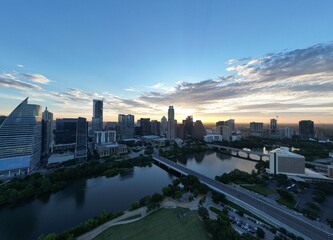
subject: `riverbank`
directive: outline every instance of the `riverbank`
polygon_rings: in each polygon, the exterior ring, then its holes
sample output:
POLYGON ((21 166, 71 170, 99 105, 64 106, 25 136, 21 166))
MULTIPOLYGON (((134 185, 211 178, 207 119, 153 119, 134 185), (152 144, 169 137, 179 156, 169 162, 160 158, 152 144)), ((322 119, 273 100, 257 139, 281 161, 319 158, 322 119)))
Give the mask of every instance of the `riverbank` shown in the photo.
MULTIPOLYGON (((142 207, 133 211, 126 211, 123 215, 104 224, 85 234, 78 237, 77 240, 105 239, 105 236, 109 236, 112 231, 106 232, 109 228, 114 226, 132 223, 142 220, 148 216, 154 214, 159 211, 163 209, 178 209, 176 208, 188 209, 191 211, 198 211, 199 197, 193 201, 189 202, 180 202, 168 197, 163 200, 160 204, 160 208, 153 211, 147 213, 147 207, 142 207), (133 219, 125 220, 139 214, 141 214, 141 216, 137 218, 133 219)), ((151 222, 155 222, 156 225, 156 220, 162 221, 165 226, 167 222, 173 222, 174 218, 172 217, 173 215, 163 213, 164 218, 157 217, 155 216, 151 219, 147 221, 151 222), (172 218, 167 220, 167 216, 172 218)), ((149 228, 153 231, 148 234, 154 235, 155 230, 160 234, 162 233, 151 227, 149 228)), ((136 239, 147 239, 143 234, 142 238, 136 236, 136 239)), ((122 230, 120 232, 118 229, 118 233, 124 234, 122 230)), ((204 232, 204 230, 201 223, 199 227, 201 227, 204 232)), ((199 234, 194 234, 195 237, 199 234)), ((167 234, 168 237, 171 234, 167 234)), ((194 237, 189 239, 195 239, 194 237)), ((196 239, 202 239, 201 237, 196 239)), ((171 225, 176 225, 175 223, 171 225)), ((165 239, 170 239, 169 237, 165 239)), ((159 223, 160 227, 162 227, 159 223)), ((172 212, 175 213, 175 211, 172 212)), ((181 227, 181 225, 178 226, 181 227)), ((175 226, 172 227, 175 228, 175 226)))
POLYGON ((88 162, 72 168, 60 168, 51 173, 43 175, 37 173, 29 175, 24 178, 16 178, 4 184, 0 185, 0 207, 2 208, 8 206, 15 206, 16 204, 25 202, 37 197, 47 197, 52 193, 54 193, 68 186, 76 180, 102 176, 112 177, 129 171, 136 166, 146 166, 152 163, 153 160, 149 157, 139 157, 131 160, 117 161, 107 161, 103 163, 97 162, 99 161, 88 162))

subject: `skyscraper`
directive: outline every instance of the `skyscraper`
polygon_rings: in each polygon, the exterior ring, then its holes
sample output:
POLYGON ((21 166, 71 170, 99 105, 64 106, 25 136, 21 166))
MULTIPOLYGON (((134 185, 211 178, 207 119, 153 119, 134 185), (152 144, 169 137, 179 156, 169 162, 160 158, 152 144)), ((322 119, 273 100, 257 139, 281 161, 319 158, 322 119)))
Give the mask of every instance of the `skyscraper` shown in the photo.
POLYGON ((277 126, 277 119, 273 119, 275 118, 271 119, 270 120, 270 134, 276 134, 277 132, 278 127, 277 126))
POLYGON ((165 136, 167 133, 167 120, 165 116, 164 115, 161 119, 160 130, 160 135, 165 136))
POLYGON ((87 156, 87 122, 85 118, 78 117, 77 122, 76 135, 76 139, 75 158, 78 159, 85 160, 87 156))
POLYGON ((0 171, 28 171, 35 169, 40 164, 41 150, 41 122, 42 114, 40 105, 28 104, 28 98, 27 98, 19 104, 11 113, 0 126, 0 171))
POLYGON ((174 110, 173 106, 169 106, 168 113, 168 119, 167 134, 167 138, 173 140, 176 138, 177 134, 177 122, 174 118, 174 110))
POLYGON ((302 120, 300 121, 299 122, 299 131, 301 139, 306 139, 313 138, 314 136, 314 122, 310 120, 302 120))
POLYGON ((188 116, 184 121, 183 119, 184 128, 185 134, 184 132, 185 138, 186 139, 190 139, 192 137, 193 121, 193 116, 188 116))
POLYGON ((204 126, 200 120, 197 120, 194 124, 192 134, 192 138, 195 139, 199 140, 203 140, 204 136, 206 135, 206 131, 204 127, 204 126))
POLYGON ((129 114, 128 115, 120 114, 118 116, 118 123, 120 138, 123 139, 129 139, 134 137, 134 116, 129 114))
POLYGON ((52 128, 53 126, 53 113, 49 112, 46 107, 45 110, 42 114, 42 147, 41 145, 42 152, 41 150, 42 157, 48 156, 50 152, 51 142, 52 144, 53 138, 52 128))
POLYGON ((174 120, 175 119, 174 116, 174 110, 173 106, 169 106, 168 113, 168 120, 174 120))
POLYGON ((152 120, 151 123, 151 134, 153 135, 160 136, 160 131, 161 133, 160 127, 161 129, 160 125, 161 126, 160 122, 159 122, 156 120, 152 120))
POLYGON ((95 131, 99 131, 103 130, 103 102, 102 100, 98 100, 94 99, 93 102, 93 111, 92 126, 93 132, 95 131))
POLYGON ((87 154, 87 123, 85 118, 78 117, 80 118, 70 118, 56 119, 55 142, 55 144, 60 145, 74 145, 74 152, 75 158, 82 159, 86 158, 87 154))
POLYGON ((151 135, 151 125, 150 118, 141 118, 140 121, 141 134, 140 135, 142 136, 146 136, 151 135))

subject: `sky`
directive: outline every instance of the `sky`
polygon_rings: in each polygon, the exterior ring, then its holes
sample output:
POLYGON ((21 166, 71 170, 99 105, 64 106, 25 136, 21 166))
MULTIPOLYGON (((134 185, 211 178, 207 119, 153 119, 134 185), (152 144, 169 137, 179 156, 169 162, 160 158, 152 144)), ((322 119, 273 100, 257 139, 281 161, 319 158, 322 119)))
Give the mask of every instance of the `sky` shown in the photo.
POLYGON ((118 114, 134 114, 136 119, 147 117, 158 120, 167 115, 168 105, 174 105, 176 118, 180 121, 190 114, 204 122, 213 122, 234 118, 239 124, 254 121, 268 122, 277 115, 279 123, 294 123, 308 118, 318 123, 333 123, 333 0, 285 0, 277 1, 257 0, 253 1, 225 0, 209 1, 185 0, 151 1, 143 0, 105 0, 91 1, 83 0, 33 1, 2 0, 0 4, 0 115, 8 115, 24 98, 29 97, 29 103, 42 105, 54 113, 56 118, 81 116, 91 119, 93 99, 102 99, 104 103, 104 120, 116 122, 118 114))

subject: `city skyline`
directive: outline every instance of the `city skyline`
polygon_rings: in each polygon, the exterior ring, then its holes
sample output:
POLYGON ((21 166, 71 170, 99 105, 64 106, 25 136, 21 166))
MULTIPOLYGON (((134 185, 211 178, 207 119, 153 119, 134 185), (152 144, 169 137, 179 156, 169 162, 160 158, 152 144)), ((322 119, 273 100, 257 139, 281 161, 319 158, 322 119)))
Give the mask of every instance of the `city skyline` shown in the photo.
POLYGON ((175 106, 175 119, 181 120, 190 115, 206 124, 233 118, 238 123, 248 123, 254 121, 267 123, 272 118, 279 116, 278 123, 297 123, 301 120, 312 120, 316 123, 333 124, 333 44, 330 24, 333 20, 330 12, 333 3, 327 2, 317 4, 313 1, 302 2, 302 11, 295 11, 301 4, 287 2, 269 3, 261 1, 254 3, 235 4, 224 1, 213 1, 209 4, 183 2, 157 3, 146 1, 131 4, 103 2, 99 4, 87 3, 82 4, 62 2, 66 7, 56 3, 14 1, 3 4, 3 11, 0 17, 3 36, 0 40, 0 115, 9 115, 18 103, 28 97, 32 103, 39 104, 53 111, 55 118, 72 117, 84 117, 91 120, 93 99, 103 99, 104 121, 117 121, 118 114, 133 114, 135 119, 148 118, 160 120, 162 116, 167 116, 168 106, 175 106), (283 19, 278 16, 279 11, 283 13, 283 19))

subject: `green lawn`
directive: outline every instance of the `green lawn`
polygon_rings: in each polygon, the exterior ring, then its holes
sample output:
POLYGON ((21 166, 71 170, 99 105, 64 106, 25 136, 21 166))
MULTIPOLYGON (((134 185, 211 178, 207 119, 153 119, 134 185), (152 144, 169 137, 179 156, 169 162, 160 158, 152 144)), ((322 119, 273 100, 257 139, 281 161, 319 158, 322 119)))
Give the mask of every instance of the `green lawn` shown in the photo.
POLYGON ((240 185, 244 188, 257 193, 267 197, 267 196, 277 193, 265 187, 258 185, 240 185))
POLYGON ((109 240, 113 239, 122 240, 126 239, 127 240, 133 239, 138 240, 154 239, 163 240, 182 240, 186 239, 197 240, 204 240, 209 239, 208 235, 204 229, 202 223, 199 219, 197 211, 191 211, 187 209, 178 208, 176 209, 161 209, 136 222, 127 224, 114 226, 109 228, 97 236, 94 240, 109 240))
POLYGON ((296 202, 295 201, 291 202, 284 200, 286 199, 280 198, 277 200, 275 201, 277 202, 288 207, 289 208, 295 210, 295 206, 296 202))

